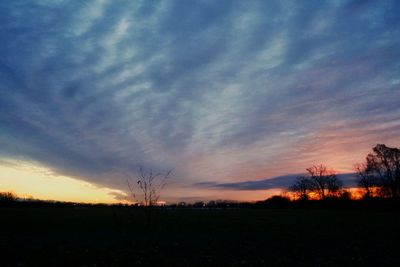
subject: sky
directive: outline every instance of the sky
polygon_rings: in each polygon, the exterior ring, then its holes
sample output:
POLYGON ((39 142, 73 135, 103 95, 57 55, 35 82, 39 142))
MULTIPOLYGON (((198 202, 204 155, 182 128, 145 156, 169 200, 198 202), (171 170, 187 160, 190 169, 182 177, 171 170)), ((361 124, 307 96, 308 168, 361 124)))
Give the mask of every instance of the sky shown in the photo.
POLYGON ((351 173, 355 163, 362 162, 372 147, 379 143, 394 147, 400 147, 400 1, 251 1, 171 1, 108 1, 16 0, 0 1, 0 191, 11 190, 19 194, 42 198, 89 202, 112 202, 124 200, 128 191, 126 179, 135 179, 139 168, 161 172, 174 170, 160 198, 169 201, 193 201, 203 199, 259 200, 280 192, 287 186, 288 178, 303 173, 310 165, 323 163, 343 174, 351 173))

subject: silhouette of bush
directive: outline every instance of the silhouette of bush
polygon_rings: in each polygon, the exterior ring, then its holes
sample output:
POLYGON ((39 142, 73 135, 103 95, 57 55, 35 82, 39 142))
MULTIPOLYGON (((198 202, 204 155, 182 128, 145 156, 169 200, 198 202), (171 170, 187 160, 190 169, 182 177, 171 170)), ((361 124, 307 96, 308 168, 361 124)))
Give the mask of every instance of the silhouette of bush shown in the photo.
POLYGON ((17 200, 18 199, 16 194, 12 192, 0 192, 0 201, 3 202, 13 202, 17 200))
POLYGON ((260 207, 277 208, 286 208, 291 206, 291 200, 288 198, 283 196, 279 196, 275 195, 277 196, 273 196, 263 201, 260 201, 255 204, 260 207))

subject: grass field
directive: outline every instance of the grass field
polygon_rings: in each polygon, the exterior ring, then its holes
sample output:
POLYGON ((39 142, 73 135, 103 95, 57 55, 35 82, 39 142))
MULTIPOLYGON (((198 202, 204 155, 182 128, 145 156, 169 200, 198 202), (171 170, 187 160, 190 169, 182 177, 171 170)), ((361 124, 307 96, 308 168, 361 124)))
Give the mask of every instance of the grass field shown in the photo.
POLYGON ((400 266, 399 236, 400 214, 395 212, 318 210, 211 209, 162 209, 153 211, 151 224, 148 228, 143 210, 123 208, 0 208, 0 236, 1 266, 194 266, 400 266))

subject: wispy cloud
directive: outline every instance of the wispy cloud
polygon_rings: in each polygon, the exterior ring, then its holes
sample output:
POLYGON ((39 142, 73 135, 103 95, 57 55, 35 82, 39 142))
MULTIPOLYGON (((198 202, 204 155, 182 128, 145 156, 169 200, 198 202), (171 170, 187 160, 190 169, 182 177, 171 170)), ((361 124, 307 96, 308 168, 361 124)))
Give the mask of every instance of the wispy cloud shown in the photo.
POLYGON ((162 170, 174 168, 176 183, 190 184, 213 180, 223 184, 230 181, 238 182, 300 172, 311 164, 323 162, 344 171, 351 171, 352 164, 363 159, 370 148, 378 142, 398 147, 400 127, 400 69, 400 6, 398 1, 375 2, 371 1, 309 1, 305 2, 285 1, 161 1, 95 1, 91 2, 40 1, 0 3, 0 156, 8 158, 20 158, 45 164, 56 172, 73 176, 100 185, 125 189, 120 173, 133 172, 140 166, 162 170))

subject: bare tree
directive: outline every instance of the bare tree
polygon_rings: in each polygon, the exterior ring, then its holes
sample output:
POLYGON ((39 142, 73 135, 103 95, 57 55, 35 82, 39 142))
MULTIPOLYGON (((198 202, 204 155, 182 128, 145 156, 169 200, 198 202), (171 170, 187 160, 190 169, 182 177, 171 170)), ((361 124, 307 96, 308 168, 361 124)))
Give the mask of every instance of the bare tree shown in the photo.
POLYGON ((141 205, 147 207, 151 207, 157 205, 159 200, 161 191, 163 190, 166 184, 168 179, 172 172, 172 170, 165 172, 166 173, 158 172, 156 173, 151 170, 147 171, 140 167, 138 174, 136 178, 136 182, 134 183, 129 179, 127 179, 128 188, 134 201, 136 201, 141 205), (140 192, 139 194, 134 193, 136 192, 134 184, 136 184, 140 192), (141 199, 137 199, 138 196, 141 199))
POLYGON ((300 177, 297 177, 293 185, 289 187, 289 191, 293 192, 296 196, 298 198, 302 200, 306 200, 310 197, 308 195, 310 191, 312 188, 312 184, 311 180, 307 177, 303 176, 298 176, 300 177))
POLYGON ((308 173, 311 184, 311 191, 315 192, 318 195, 319 199, 324 199, 327 197, 332 197, 337 195, 342 187, 342 182, 338 179, 335 171, 331 169, 328 169, 325 165, 321 164, 319 165, 315 165, 311 167, 306 169, 308 173))
POLYGON ((340 196, 341 191, 342 187, 342 183, 337 177, 336 172, 331 169, 328 169, 325 165, 319 164, 306 169, 309 175, 297 177, 293 185, 289 187, 289 190, 295 194, 299 198, 304 200, 309 198, 309 193, 314 193, 322 200, 328 197, 336 197, 340 196))
POLYGON ((158 172, 156 173, 151 170, 147 171, 141 167, 134 182, 133 183, 132 179, 127 179, 127 184, 133 200, 137 203, 143 207, 144 214, 145 218, 145 226, 144 230, 147 238, 148 238, 152 232, 151 228, 153 215, 153 211, 152 207, 158 205, 159 198, 162 191, 167 184, 167 180, 171 174, 172 170, 165 172, 158 172), (139 190, 138 194, 134 193, 139 190))

